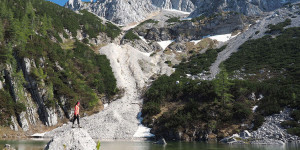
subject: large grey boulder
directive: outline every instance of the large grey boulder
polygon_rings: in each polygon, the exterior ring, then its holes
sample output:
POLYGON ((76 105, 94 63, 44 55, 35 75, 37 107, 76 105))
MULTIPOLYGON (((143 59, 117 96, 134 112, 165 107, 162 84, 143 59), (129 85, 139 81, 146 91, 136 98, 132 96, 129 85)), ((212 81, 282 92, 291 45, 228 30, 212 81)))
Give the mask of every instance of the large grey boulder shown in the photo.
POLYGON ((92 150, 96 149, 96 144, 89 134, 88 134, 86 130, 79 128, 73 128, 75 129, 71 129, 63 131, 62 133, 57 135, 49 142, 45 148, 45 150, 92 150))

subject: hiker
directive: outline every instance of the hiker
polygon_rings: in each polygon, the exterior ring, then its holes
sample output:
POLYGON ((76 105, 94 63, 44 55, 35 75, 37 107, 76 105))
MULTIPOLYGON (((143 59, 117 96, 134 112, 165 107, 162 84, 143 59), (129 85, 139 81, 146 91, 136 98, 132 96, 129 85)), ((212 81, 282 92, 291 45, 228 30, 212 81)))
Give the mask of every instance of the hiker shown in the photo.
POLYGON ((74 115, 74 117, 72 127, 73 129, 74 127, 74 123, 77 118, 78 127, 81 128, 79 121, 79 107, 80 103, 78 100, 75 106, 74 115))

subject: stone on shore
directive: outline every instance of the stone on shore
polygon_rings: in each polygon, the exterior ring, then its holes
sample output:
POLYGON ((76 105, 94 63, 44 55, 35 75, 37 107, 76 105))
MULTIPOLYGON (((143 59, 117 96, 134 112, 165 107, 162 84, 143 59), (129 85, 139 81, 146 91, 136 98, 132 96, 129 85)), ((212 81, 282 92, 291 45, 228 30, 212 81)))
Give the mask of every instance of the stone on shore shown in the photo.
POLYGON ((45 150, 88 150, 95 150, 96 148, 96 144, 89 134, 88 134, 86 130, 79 128, 73 128, 75 129, 70 129, 63 132, 54 137, 47 145, 45 148, 45 150))

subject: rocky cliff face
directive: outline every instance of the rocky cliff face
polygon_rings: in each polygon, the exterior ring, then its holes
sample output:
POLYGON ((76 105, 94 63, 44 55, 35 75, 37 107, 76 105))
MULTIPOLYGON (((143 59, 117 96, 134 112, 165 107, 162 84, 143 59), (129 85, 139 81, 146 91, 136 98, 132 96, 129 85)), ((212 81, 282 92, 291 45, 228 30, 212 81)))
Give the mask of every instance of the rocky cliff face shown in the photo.
POLYGON ((211 14, 216 12, 229 11, 241 13, 250 16, 256 15, 260 15, 264 12, 271 11, 281 7, 285 4, 295 2, 300 0, 241 0, 198 0, 200 1, 192 0, 134 0, 130 1, 124 0, 98 0, 95 2, 83 2, 80 0, 70 0, 66 3, 65 7, 73 10, 79 10, 86 9, 91 12, 97 15, 105 18, 113 22, 123 25, 143 20, 152 12, 160 8, 165 9, 174 9, 183 11, 192 12, 190 17, 197 17, 203 14, 211 14))
POLYGON ((169 9, 174 9, 184 11, 190 12, 194 10, 195 8, 195 7, 194 3, 190 0, 152 0, 153 5, 154 5, 160 8, 169 9))
POLYGON ((149 14, 155 10, 156 10, 156 7, 152 5, 151 1, 147 0, 136 0, 132 1, 122 0, 99 0, 95 2, 91 3, 85 3, 80 0, 71 0, 66 3, 65 7, 74 10, 79 10, 86 9, 91 12, 101 17, 103 17, 115 23, 122 25, 138 21, 140 21, 146 18, 149 14))
POLYGON ((192 17, 196 17, 202 14, 210 14, 216 12, 227 11, 231 11, 241 13, 247 15, 253 16, 254 15, 259 15, 265 12, 271 11, 281 7, 282 6, 287 3, 290 3, 295 2, 300 0, 271 0, 273 1, 267 0, 239 0, 241 1, 235 0, 200 0, 197 4, 197 9, 189 16, 192 17))

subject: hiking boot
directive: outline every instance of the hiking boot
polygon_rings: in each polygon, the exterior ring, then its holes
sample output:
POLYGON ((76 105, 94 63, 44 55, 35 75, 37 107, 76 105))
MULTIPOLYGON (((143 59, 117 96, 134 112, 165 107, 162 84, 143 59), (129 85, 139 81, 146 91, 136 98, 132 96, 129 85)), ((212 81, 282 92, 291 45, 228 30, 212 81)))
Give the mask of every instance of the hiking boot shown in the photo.
POLYGON ((79 125, 78 123, 78 128, 83 128, 79 125))
POLYGON ((74 124, 73 123, 72 128, 75 128, 74 124))

